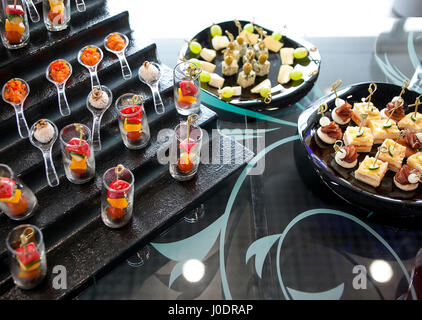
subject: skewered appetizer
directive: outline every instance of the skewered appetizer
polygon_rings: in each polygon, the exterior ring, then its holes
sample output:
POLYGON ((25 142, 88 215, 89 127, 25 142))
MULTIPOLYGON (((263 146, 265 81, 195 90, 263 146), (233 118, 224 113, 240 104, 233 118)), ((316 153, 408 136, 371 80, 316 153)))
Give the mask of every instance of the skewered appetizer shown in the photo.
POLYGON ((419 184, 420 177, 418 176, 420 175, 419 171, 411 168, 407 165, 403 165, 393 178, 393 180, 396 186, 400 189, 404 191, 412 191, 417 189, 419 184))
POLYGON ((258 43, 253 46, 253 49, 256 57, 260 57, 262 53, 263 54, 266 54, 267 58, 269 53, 268 48, 266 48, 265 43, 261 39, 258 43))
POLYGON ((18 215, 22 214, 26 212, 28 208, 28 201, 25 197, 20 187, 15 180, 9 179, 11 178, 0 177, 0 201, 6 204, 8 213, 14 215, 18 215))
POLYGON ((418 150, 422 148, 422 134, 420 133, 415 133, 411 131, 406 129, 405 131, 404 129, 403 135, 398 141, 400 144, 406 147, 406 152, 405 157, 407 158, 414 154, 418 152, 418 150))
POLYGON ((387 139, 382 143, 381 148, 382 150, 386 150, 386 152, 380 152, 379 159, 383 161, 388 163, 388 168, 394 172, 398 172, 402 165, 403 159, 404 161, 406 151, 406 147, 399 144, 395 141, 391 139, 387 139))
POLYGON ((119 219, 126 215, 126 209, 129 205, 127 198, 127 195, 129 191, 130 184, 123 180, 115 180, 109 185, 109 189, 113 189, 107 192, 107 201, 110 206, 106 210, 108 215, 115 219, 119 219))
POLYGON ((246 88, 253 85, 255 83, 256 75, 255 71, 252 70, 252 66, 250 62, 246 63, 245 63, 243 67, 243 71, 239 73, 238 77, 237 82, 242 88, 246 88))
POLYGON ((343 135, 341 130, 339 126, 333 121, 330 122, 328 118, 324 117, 322 117, 320 122, 321 126, 317 131, 318 137, 324 142, 328 144, 333 144, 338 140, 342 139, 343 135), (328 124, 327 122, 325 119, 328 119, 328 124))
POLYGON ((24 22, 24 16, 25 12, 21 5, 7 5, 5 12, 6 13, 5 26, 5 34, 4 32, 5 37, 10 44, 17 44, 21 43, 23 35, 26 29, 24 22))
POLYGON ((339 98, 338 97, 335 101, 336 106, 333 110, 331 114, 332 118, 336 123, 340 125, 344 125, 350 122, 352 115, 352 106, 346 101, 343 100, 339 98))
POLYGON ((407 129, 414 132, 422 132, 422 114, 421 114, 417 112, 413 112, 409 114, 408 114, 398 122, 398 127, 401 129, 407 129))
POLYGON ((237 62, 231 55, 227 55, 222 63, 222 74, 228 76, 230 76, 238 73, 239 67, 237 62))
POLYGON ((367 126, 370 120, 381 120, 381 116, 380 112, 377 107, 375 107, 373 103, 362 102, 360 103, 354 103, 354 105, 352 111, 352 119, 357 125, 361 125, 362 121, 363 122, 362 126, 367 126), (363 116, 366 113, 367 117, 364 121, 363 116))
POLYGON ((357 152, 356 148, 353 144, 349 146, 344 146, 340 147, 338 151, 336 151, 335 158, 336 163, 342 167, 346 168, 348 169, 353 168, 356 166, 359 155, 357 152))
POLYGON ((369 120, 368 126, 371 130, 372 134, 374 138, 374 144, 381 144, 384 140, 389 139, 393 139, 393 140, 397 139, 400 133, 396 123, 392 120, 386 119, 388 120, 369 120))
POLYGON ((64 23, 65 21, 65 11, 66 9, 63 0, 49 0, 49 4, 50 8, 48 12, 48 18, 51 23, 55 25, 59 25, 64 23))
POLYGON ((347 147, 351 145, 355 146, 357 152, 370 152, 372 148, 373 144, 373 136, 370 129, 366 127, 354 127, 348 126, 344 134, 344 142, 347 147))
POLYGON ((381 117, 384 118, 390 118, 396 122, 398 122, 404 118, 405 117, 404 104, 404 100, 400 97, 394 97, 391 102, 387 104, 386 108, 381 111, 381 117))
POLYGON ((414 154, 407 159, 407 164, 410 168, 418 170, 420 172, 422 172, 422 152, 418 152, 414 154))
POLYGON ((376 188, 380 185, 382 180, 384 177, 388 169, 388 163, 372 157, 366 156, 364 160, 360 163, 359 167, 355 172, 355 177, 356 179, 372 186, 376 188))
POLYGON ((85 173, 87 169, 87 159, 91 156, 91 151, 88 143, 84 140, 78 138, 74 138, 70 140, 65 148, 70 154, 72 160, 69 166, 69 168, 75 175, 79 177, 85 173))
POLYGON ((261 54, 258 59, 258 61, 255 61, 253 65, 253 70, 256 72, 257 76, 265 76, 269 74, 271 62, 267 60, 268 58, 268 54, 266 53, 261 53, 261 54))
POLYGON ((237 87, 225 87, 222 89, 218 90, 218 91, 220 98, 229 99, 233 97, 234 96, 240 96, 242 92, 242 88, 239 86, 235 86, 237 87))

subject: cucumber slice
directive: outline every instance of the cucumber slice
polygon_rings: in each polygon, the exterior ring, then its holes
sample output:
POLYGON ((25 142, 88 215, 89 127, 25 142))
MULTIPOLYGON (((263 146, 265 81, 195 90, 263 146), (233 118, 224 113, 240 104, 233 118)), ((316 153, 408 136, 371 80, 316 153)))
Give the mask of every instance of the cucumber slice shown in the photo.
POLYGON ((18 25, 23 22, 23 20, 22 16, 16 15, 12 15, 14 16, 9 18, 10 23, 18 25))
POLYGON ((367 169, 372 170, 376 170, 380 168, 380 166, 378 165, 374 166, 371 166, 367 169))
POLYGON ((80 161, 84 160, 85 156, 83 156, 83 155, 72 152, 70 152, 71 157, 77 161, 79 162, 80 161))
POLYGON ((362 130, 362 133, 359 133, 355 136, 358 137, 362 137, 364 134, 364 130, 362 130))
POLYGON ((411 120, 414 122, 418 121, 417 120, 414 114, 411 115, 411 120))
POLYGON ((394 154, 392 150, 392 146, 389 146, 388 148, 388 152, 391 157, 394 157, 394 154))
POLYGON ((392 123, 387 124, 383 125, 383 128, 387 129, 392 127, 392 123))

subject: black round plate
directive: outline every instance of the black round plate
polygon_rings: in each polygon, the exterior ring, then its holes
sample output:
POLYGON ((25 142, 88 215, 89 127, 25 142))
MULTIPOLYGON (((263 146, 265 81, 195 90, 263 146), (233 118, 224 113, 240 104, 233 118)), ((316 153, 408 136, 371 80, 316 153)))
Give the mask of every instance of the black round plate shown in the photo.
MULTIPOLYGON (((275 106, 279 107, 281 105, 286 106, 295 103, 304 97, 310 90, 317 79, 319 74, 321 59, 318 49, 312 44, 304 40, 283 35, 283 39, 284 47, 306 47, 309 53, 308 57, 300 60, 295 60, 294 65, 303 72, 303 78, 299 81, 291 81, 285 85, 279 84, 277 80, 279 69, 281 65, 280 54, 271 52, 270 51, 268 59, 271 63, 270 71, 268 76, 272 84, 272 95, 273 101, 269 104, 265 104, 259 94, 254 94, 249 91, 255 86, 252 86, 242 90, 242 95, 234 98, 227 102, 233 105, 254 109, 274 109, 275 106)), ((211 42, 210 27, 208 27, 191 38, 196 40, 205 48, 213 49, 211 42)), ((235 36, 239 33, 234 21, 227 21, 218 23, 223 30, 223 34, 227 30, 235 36)), ((184 59, 196 58, 200 59, 199 55, 192 54, 189 49, 186 43, 182 48, 179 54, 179 58, 186 58, 184 59)), ((216 64, 216 73, 222 76, 222 67, 223 57, 222 50, 219 50, 216 57, 212 63, 216 64)), ((224 76, 225 79, 224 86, 237 86, 237 75, 232 76, 224 76)), ((218 89, 202 83, 202 89, 214 96, 218 97, 218 89)), ((267 78, 267 77, 257 77, 255 84, 258 84, 267 78)), ((240 20, 242 27, 249 22, 240 20)), ((270 36, 273 31, 263 28, 270 36)))
MULTIPOLYGON (((335 193, 348 202, 370 211, 401 216, 417 216, 422 217, 422 186, 412 192, 406 192, 399 189, 393 183, 394 172, 388 171, 379 188, 374 188, 355 179, 353 174, 357 167, 350 169, 345 169, 337 165, 334 159, 334 153, 333 146, 323 143, 316 134, 319 124, 318 106, 323 103, 328 103, 329 111, 325 114, 331 117, 331 111, 334 107, 335 97, 334 93, 320 99, 303 111, 298 120, 298 128, 301 140, 307 152, 308 157, 317 173, 321 178, 335 193)), ((393 97, 399 95, 402 87, 386 83, 377 83, 377 90, 372 98, 373 104, 381 110, 390 102, 393 97)), ((371 83, 359 83, 338 91, 338 96, 352 104, 355 102, 360 102, 362 97, 368 96, 368 88, 371 83)), ((405 105, 412 104, 419 94, 409 89, 402 96, 405 101, 405 105)), ((362 153, 357 161, 362 161, 366 154, 362 153)), ((375 147, 370 154, 375 155, 375 147)), ((405 108, 406 114, 412 111, 405 108)), ((343 132, 346 126, 342 127, 343 132)))

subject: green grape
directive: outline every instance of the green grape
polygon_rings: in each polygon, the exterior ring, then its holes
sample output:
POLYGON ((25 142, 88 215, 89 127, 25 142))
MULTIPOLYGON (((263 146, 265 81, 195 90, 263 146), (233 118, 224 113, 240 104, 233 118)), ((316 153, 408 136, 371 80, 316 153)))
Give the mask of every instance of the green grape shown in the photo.
POLYGON ((202 71, 200 75, 200 81, 203 83, 207 83, 209 82, 211 78, 210 73, 206 71, 202 71))
POLYGON ((202 64, 201 64, 200 60, 196 59, 197 58, 193 58, 189 60, 190 62, 194 63, 197 67, 202 68, 202 64))
POLYGON ((303 75, 304 74, 300 71, 296 70, 297 71, 291 71, 289 75, 292 80, 296 81, 301 79, 303 75))
POLYGON ((271 93, 271 89, 267 87, 263 87, 262 89, 261 87, 260 93, 261 97, 266 98, 268 95, 269 94, 271 93))
POLYGON ((246 30, 247 32, 252 33, 254 32, 254 28, 253 24, 249 23, 247 24, 243 27, 243 30, 246 30))
POLYGON ((307 49, 303 47, 300 47, 295 49, 293 54, 296 59, 301 59, 305 58, 308 54, 308 50, 307 49))
POLYGON ((276 41, 281 41, 282 37, 282 36, 281 32, 274 32, 273 31, 272 36, 276 41))
POLYGON ((210 32, 212 37, 219 36, 223 35, 222 34, 222 29, 219 25, 213 24, 210 28, 210 32))
POLYGON ((226 99, 227 99, 231 98, 234 94, 234 89, 231 87, 224 87, 222 90, 222 97, 226 99))
POLYGON ((191 52, 195 54, 199 54, 201 52, 202 48, 201 44, 197 43, 199 42, 193 41, 189 43, 189 47, 191 52))

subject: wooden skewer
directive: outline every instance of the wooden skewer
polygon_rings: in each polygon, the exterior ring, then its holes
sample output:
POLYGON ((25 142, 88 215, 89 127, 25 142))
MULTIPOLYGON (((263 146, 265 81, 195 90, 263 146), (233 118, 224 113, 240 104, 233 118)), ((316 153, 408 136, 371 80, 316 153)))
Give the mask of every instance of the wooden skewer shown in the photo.
POLYGON ((199 118, 199 115, 197 114, 193 114, 189 116, 187 120, 187 142, 189 145, 190 135, 190 129, 191 125, 195 123, 199 118))
POLYGON ((331 92, 334 92, 336 97, 337 98, 338 98, 337 89, 341 86, 342 82, 342 80, 337 80, 337 81, 333 83, 331 88, 331 92))
POLYGON ((119 178, 123 173, 125 169, 125 167, 121 164, 119 164, 119 165, 115 167, 116 180, 119 180, 119 178))

